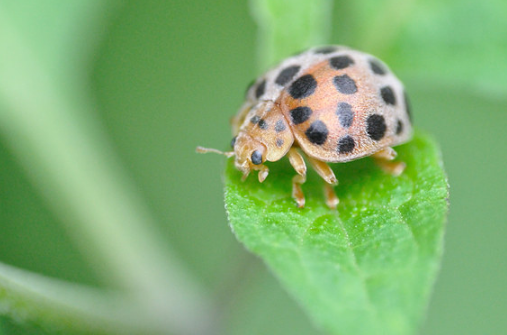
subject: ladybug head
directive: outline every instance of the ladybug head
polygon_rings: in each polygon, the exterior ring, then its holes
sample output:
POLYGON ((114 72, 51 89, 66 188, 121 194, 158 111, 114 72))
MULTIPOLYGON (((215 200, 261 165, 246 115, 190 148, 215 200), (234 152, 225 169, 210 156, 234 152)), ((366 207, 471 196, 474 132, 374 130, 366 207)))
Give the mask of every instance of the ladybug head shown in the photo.
POLYGON ((259 170, 259 181, 264 181, 268 174, 268 168, 263 164, 266 160, 267 148, 261 143, 250 136, 246 132, 242 132, 233 140, 234 144, 233 147, 235 155, 235 167, 243 173, 243 181, 248 176, 251 170, 259 170))
POLYGON ((266 160, 267 148, 260 142, 254 139, 244 132, 240 132, 240 134, 234 138, 231 144, 234 151, 224 152, 214 149, 209 148, 197 147, 196 151, 199 153, 209 153, 209 152, 221 154, 230 157, 235 156, 235 167, 244 174, 243 175, 242 179, 245 180, 249 174, 251 170, 259 170, 259 174, 258 177, 260 182, 264 181, 267 176, 269 171, 267 167, 263 164, 266 160))

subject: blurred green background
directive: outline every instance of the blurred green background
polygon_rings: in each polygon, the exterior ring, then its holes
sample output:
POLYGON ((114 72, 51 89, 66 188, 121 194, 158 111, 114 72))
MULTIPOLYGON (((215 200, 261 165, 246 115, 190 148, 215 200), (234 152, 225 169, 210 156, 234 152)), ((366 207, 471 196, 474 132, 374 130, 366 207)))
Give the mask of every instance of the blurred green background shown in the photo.
MULTIPOLYGON (((93 112, 106 133, 121 162, 159 225, 152 228, 172 249, 213 300, 222 316, 223 334, 319 334, 260 261, 246 253, 229 229, 223 205, 222 176, 225 158, 212 155, 203 156, 193 153, 197 145, 227 149, 231 136, 229 119, 241 104, 246 85, 258 74, 256 55, 257 29, 249 14, 249 5, 246 1, 226 0, 222 1, 129 1, 104 7, 98 12, 103 23, 74 35, 74 44, 87 43, 95 35, 101 36, 87 64, 86 84, 82 89, 90 92, 95 105, 93 112)), ((501 334, 507 329, 507 219, 507 149, 507 2, 502 0, 476 1, 451 0, 441 1, 366 0, 353 2, 338 0, 333 3, 331 43, 347 45, 377 55, 387 63, 405 84, 412 100, 415 124, 435 136, 440 143, 451 187, 451 207, 445 240, 445 252, 442 268, 421 334, 501 334)), ((33 184, 7 137, 0 135, 0 261, 50 276, 95 286, 109 285, 95 272, 96 264, 84 257, 60 216, 54 214, 45 198, 33 184)), ((33 48, 45 49, 44 38, 50 39, 66 27, 64 21, 54 20, 54 13, 65 16, 66 1, 2 1, 0 11, 33 40, 33 48)), ((37 334, 43 331, 36 326, 19 325, 4 316, 0 321, 0 329, 7 334, 37 334)), ((68 55, 74 56, 85 51, 78 48, 68 55)), ((91 9, 82 15, 93 15, 91 9)))

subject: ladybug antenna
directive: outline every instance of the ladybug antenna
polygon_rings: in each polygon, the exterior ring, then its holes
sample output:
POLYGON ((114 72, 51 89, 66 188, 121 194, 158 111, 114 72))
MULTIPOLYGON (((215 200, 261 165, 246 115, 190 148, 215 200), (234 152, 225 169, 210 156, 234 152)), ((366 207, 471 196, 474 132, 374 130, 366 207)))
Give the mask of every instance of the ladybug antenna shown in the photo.
POLYGON ((199 153, 215 153, 219 154, 224 155, 229 158, 235 155, 235 153, 234 151, 228 152, 223 152, 219 150, 211 148, 206 148, 199 146, 196 148, 196 152, 199 153))

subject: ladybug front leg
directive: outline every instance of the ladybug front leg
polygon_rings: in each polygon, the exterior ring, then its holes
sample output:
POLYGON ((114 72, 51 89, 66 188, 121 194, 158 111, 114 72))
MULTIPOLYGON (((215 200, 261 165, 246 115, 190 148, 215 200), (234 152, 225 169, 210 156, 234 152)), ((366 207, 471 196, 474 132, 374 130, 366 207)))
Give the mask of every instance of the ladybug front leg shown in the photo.
POLYGON ((291 148, 288 153, 288 157, 291 164, 295 170, 298 174, 292 178, 292 184, 293 188, 292 192, 292 196, 296 202, 299 208, 304 207, 305 203, 305 198, 301 186, 306 180, 306 165, 301 155, 295 148, 291 148))
POLYGON ((373 153, 373 157, 378 166, 387 173, 388 173, 394 176, 398 176, 402 174, 406 166, 405 162, 393 162, 397 155, 396 151, 392 147, 388 147, 374 154, 373 153))
POLYGON ((330 209, 336 209, 339 202, 339 200, 334 191, 333 186, 335 186, 339 183, 334 173, 327 163, 313 158, 311 157, 307 157, 310 163, 314 169, 326 182, 324 190, 324 194, 326 199, 326 203, 330 209))

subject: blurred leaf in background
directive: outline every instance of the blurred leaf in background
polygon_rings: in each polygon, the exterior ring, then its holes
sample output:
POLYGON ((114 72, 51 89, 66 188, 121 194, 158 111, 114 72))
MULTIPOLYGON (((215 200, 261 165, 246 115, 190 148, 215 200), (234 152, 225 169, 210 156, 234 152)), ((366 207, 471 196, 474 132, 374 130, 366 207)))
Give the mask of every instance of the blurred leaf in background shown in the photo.
MULTIPOLYGON (((97 284, 97 280, 75 247, 69 239, 55 214, 50 211, 35 188, 27 179, 25 174, 26 170, 7 147, 6 132, 16 131, 15 126, 7 124, 8 109, 12 109, 12 101, 16 98, 21 103, 28 99, 28 93, 16 88, 17 84, 23 80, 42 81, 26 64, 17 68, 10 61, 14 59, 23 61, 13 48, 13 44, 22 48, 29 45, 31 54, 26 56, 36 59, 37 69, 43 68, 50 72, 54 83, 59 81, 70 87, 73 94, 77 91, 76 76, 82 75, 80 67, 76 69, 76 62, 84 57, 86 45, 94 33, 93 29, 79 32, 87 26, 96 27, 101 26, 100 20, 93 15, 101 10, 97 3, 86 6, 78 1, 64 5, 59 1, 24 1, 1 1, 0 6, 0 15, 2 22, 0 50, 2 54, 2 93, 0 103, 3 130, 1 151, 2 165, 0 172, 2 174, 1 201, 2 210, 0 242, 2 261, 18 265, 24 268, 79 282, 97 284), (6 89, 14 93, 7 96, 6 89)), ((33 120, 34 125, 43 120, 33 120)), ((40 103, 35 100, 32 104, 40 103)))
MULTIPOLYGON (((194 155, 195 145, 227 146, 231 137, 228 121, 242 102, 245 86, 258 74, 256 64, 256 28, 247 2, 229 0, 217 2, 129 1, 117 7, 88 12, 74 2, 56 1, 0 1, 1 15, 23 28, 22 33, 32 44, 36 59, 47 65, 60 80, 62 87, 78 101, 85 98, 78 93, 90 90, 97 101, 90 113, 96 119, 109 139, 138 196, 145 199, 157 225, 152 228, 213 298, 223 334, 320 334, 259 261, 246 253, 229 231, 223 207, 223 191, 220 177, 225 165, 223 158, 194 155), (102 38, 91 58, 86 58, 94 36, 100 31, 102 38), (82 58, 90 60, 83 69, 74 67, 82 58), (85 87, 76 87, 75 76, 85 80, 85 87), (84 20, 82 31, 72 29, 80 20, 84 20)), ((507 162, 505 125, 507 121, 506 77, 507 33, 506 3, 502 0, 470 1, 335 0, 333 4, 331 43, 353 46, 382 58, 404 82, 412 99, 416 125, 435 135, 442 148, 451 186, 451 209, 447 232, 444 262, 421 334, 499 334, 507 328, 504 312, 507 308, 506 225, 507 210, 505 206, 507 183, 504 168, 507 162)), ((26 173, 26 169, 16 156, 3 133, 0 151, 2 165, 0 172, 0 261, 51 276, 98 286, 105 285, 97 270, 82 253, 26 173)), ((41 334, 38 327, 19 325, 1 318, 3 333, 41 334)), ((7 107, 2 99, 0 110, 7 107)))
MULTIPOLYGON (((153 219, 114 152, 94 111, 95 105, 89 95, 85 57, 89 56, 91 42, 97 40, 93 29, 86 30, 88 25, 99 26, 105 13, 112 8, 105 2, 76 2, 61 11, 61 7, 38 8, 36 4, 9 2, 0 7, 0 47, 3 57, 0 67, 0 126, 6 142, 34 184, 66 227, 69 234, 106 285, 122 292, 136 310, 136 317, 122 315, 126 325, 137 318, 141 324, 149 324, 150 332, 154 329, 179 333, 198 334, 209 327, 212 318, 207 296, 192 277, 155 230, 153 219), (53 34, 46 44, 39 41, 49 37, 38 34, 43 22, 29 19, 33 14, 42 16, 56 25, 58 31, 73 31, 72 38, 65 34, 53 34), (72 45, 85 30, 89 33, 90 40, 79 40, 82 56, 74 57, 72 45), (68 55, 61 60, 60 48, 72 50, 68 55)), ((58 291, 59 282, 41 277, 41 284, 25 285, 16 278, 16 271, 5 265, 1 271, 4 311, 15 318, 42 321, 49 323, 55 313, 42 308, 46 302, 55 308, 64 300, 59 312, 83 309, 92 295, 74 291, 69 294, 58 291), (36 295, 41 295, 42 303, 37 304, 36 295)), ((84 308, 93 311, 102 311, 98 319, 113 316, 117 308, 103 308, 104 302, 95 299, 98 306, 84 308)), ((81 321, 56 324, 56 328, 81 328, 81 321)), ((85 317, 83 324, 88 324, 92 333, 96 322, 85 317)), ((56 319, 71 319, 56 315, 56 319)), ((104 292, 96 297, 110 294, 104 292)))

